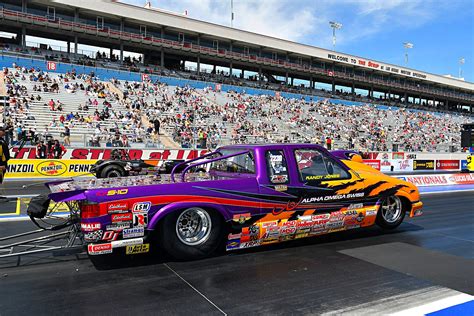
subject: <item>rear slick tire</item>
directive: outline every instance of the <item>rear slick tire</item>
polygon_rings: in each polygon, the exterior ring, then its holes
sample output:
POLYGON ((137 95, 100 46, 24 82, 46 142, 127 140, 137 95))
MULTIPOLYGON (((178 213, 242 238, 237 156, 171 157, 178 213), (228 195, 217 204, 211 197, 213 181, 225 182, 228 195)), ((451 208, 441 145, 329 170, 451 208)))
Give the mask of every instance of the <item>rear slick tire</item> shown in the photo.
POLYGON ((392 195, 381 199, 380 209, 379 209, 376 220, 376 224, 382 228, 389 230, 397 228, 403 221, 406 211, 405 206, 402 200, 397 195, 392 195))
POLYGON ((165 251, 175 258, 181 260, 187 260, 203 258, 212 254, 217 248, 221 242, 223 229, 222 220, 219 214, 212 210, 205 209, 198 207, 191 207, 186 209, 174 212, 166 216, 161 223, 159 231, 159 243, 165 251))

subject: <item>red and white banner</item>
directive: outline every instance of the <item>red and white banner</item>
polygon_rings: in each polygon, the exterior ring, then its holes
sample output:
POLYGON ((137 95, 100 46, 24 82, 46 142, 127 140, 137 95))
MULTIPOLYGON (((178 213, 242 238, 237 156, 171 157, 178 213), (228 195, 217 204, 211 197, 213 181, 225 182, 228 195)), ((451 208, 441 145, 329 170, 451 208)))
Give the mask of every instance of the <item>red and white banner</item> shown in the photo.
MULTIPOLYGON (((177 149, 126 149, 130 159, 137 159, 168 160, 187 160, 199 157, 207 153, 207 150, 177 149)), ((113 148, 68 148, 62 159, 74 159, 97 160, 110 159, 113 148)), ((36 159, 36 147, 25 147, 20 149, 17 147, 11 148, 11 157, 16 157, 16 159, 36 159)))
POLYGON ((419 175, 415 175, 397 176, 397 178, 410 182, 418 186, 428 186, 451 185, 470 184, 474 184, 474 174, 470 173, 459 173, 455 174, 419 175))
POLYGON ((149 75, 147 74, 143 74, 142 72, 141 76, 141 80, 144 81, 148 81, 149 79, 149 75))
POLYGON ((47 61, 47 70, 56 71, 57 67, 56 63, 51 61, 47 61))
POLYGON ((372 159, 365 159, 363 160, 364 164, 368 165, 377 170, 380 170, 381 168, 381 162, 380 160, 372 159))
POLYGON ((436 160, 436 170, 459 170, 460 168, 460 161, 458 160, 436 160))

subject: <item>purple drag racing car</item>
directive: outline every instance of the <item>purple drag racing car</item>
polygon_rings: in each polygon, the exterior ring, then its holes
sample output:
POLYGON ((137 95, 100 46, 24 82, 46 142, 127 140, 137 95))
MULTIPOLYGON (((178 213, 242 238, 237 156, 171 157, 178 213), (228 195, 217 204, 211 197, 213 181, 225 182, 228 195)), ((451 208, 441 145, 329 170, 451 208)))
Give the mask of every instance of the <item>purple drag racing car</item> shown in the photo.
POLYGON ((87 245, 89 255, 100 255, 121 252, 132 254, 150 252, 150 245, 181 259, 199 258, 210 255, 221 245, 227 250, 241 249, 378 224, 385 229, 392 229, 401 224, 405 215, 414 216, 421 215, 422 204, 416 187, 411 184, 382 174, 376 170, 357 161, 361 157, 345 151, 329 152, 321 146, 308 144, 274 144, 270 145, 239 145, 223 147, 214 152, 186 162, 187 166, 178 175, 179 164, 170 175, 152 175, 106 179, 76 179, 46 184, 51 192, 48 198, 57 202, 76 203, 78 207, 78 224, 83 240, 87 245), (207 172, 189 173, 190 169, 205 165, 207 172))

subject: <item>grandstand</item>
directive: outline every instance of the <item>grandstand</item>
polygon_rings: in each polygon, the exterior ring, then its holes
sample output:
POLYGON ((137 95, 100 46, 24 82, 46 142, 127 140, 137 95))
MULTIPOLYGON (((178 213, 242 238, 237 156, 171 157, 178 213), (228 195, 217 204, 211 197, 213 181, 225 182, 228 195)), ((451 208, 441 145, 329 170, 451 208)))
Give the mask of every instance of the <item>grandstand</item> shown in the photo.
POLYGON ((0 89, 9 99, 5 112, 5 121, 12 130, 34 131, 45 134, 44 129, 58 139, 69 126, 73 145, 109 145, 115 134, 125 135, 131 146, 190 147, 214 147, 231 143, 254 142, 304 142, 325 143, 329 137, 336 148, 352 148, 364 151, 387 150, 428 151, 460 151, 460 126, 473 116, 474 85, 467 82, 395 66, 203 22, 159 10, 152 10, 111 1, 81 1, 80 5, 67 0, 46 1, 32 0, 2 1, 0 30, 17 34, 16 38, 0 43, 0 64, 5 69, 0 81, 0 89), (26 34, 67 41, 68 51, 56 51, 44 45, 33 47, 26 45, 26 34), (110 54, 84 55, 77 50, 78 42, 110 48, 110 54), (142 54, 143 58, 124 58, 125 50, 142 54), (157 119, 162 123, 161 135, 156 135, 153 123, 157 119), (211 74, 200 70, 201 63, 214 66, 211 74), (97 10, 105 2, 111 14, 97 10), (185 64, 196 62, 197 68, 190 70, 185 64), (329 89, 316 88, 318 83, 327 84, 329 89), (112 53, 115 47, 120 47, 118 57, 112 53), (366 95, 358 94, 359 90, 366 90, 366 95))

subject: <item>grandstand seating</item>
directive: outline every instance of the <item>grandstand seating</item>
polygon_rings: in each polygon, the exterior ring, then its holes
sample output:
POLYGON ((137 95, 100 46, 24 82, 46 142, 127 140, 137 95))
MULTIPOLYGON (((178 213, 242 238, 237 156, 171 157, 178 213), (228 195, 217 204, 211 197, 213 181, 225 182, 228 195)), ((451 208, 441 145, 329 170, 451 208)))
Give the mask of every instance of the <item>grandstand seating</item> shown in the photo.
MULTIPOLYGON (((34 128, 40 134, 47 125, 51 133, 58 138, 64 127, 50 126, 53 119, 59 120, 59 116, 77 112, 85 117, 92 116, 97 107, 100 112, 104 107, 103 100, 110 102, 112 113, 128 113, 136 118, 137 124, 132 128, 131 120, 112 118, 90 124, 75 122, 70 133, 78 143, 95 133, 96 125, 100 124, 104 134, 116 128, 136 141, 149 142, 145 131, 156 116, 161 121, 165 134, 162 138, 172 137, 176 143, 185 147, 201 145, 202 131, 208 135, 206 146, 211 147, 232 143, 291 142, 309 142, 324 143, 326 137, 331 137, 334 148, 352 148, 365 151, 376 150, 392 150, 395 143, 399 150, 422 151, 448 151, 453 144, 459 149, 460 125, 469 121, 468 117, 458 115, 423 112, 396 108, 380 107, 353 102, 286 94, 294 98, 283 98, 268 90, 255 90, 248 94, 238 87, 234 87, 236 91, 212 91, 213 85, 198 85, 198 89, 190 86, 178 87, 150 81, 144 82, 123 80, 127 76, 104 83, 105 98, 99 99, 96 94, 88 95, 82 89, 72 93, 66 92, 65 83, 57 74, 49 73, 50 77, 59 82, 59 93, 47 92, 34 92, 33 87, 39 83, 13 75, 17 70, 9 68, 10 76, 20 85, 26 87, 27 95, 41 96, 41 101, 31 101, 28 108, 21 113, 10 106, 10 117, 24 125, 25 129, 34 128), (47 104, 50 99, 63 103, 63 111, 51 111, 47 104), (78 111, 79 104, 84 105, 90 99, 98 99, 98 107, 91 105, 87 111, 78 111)), ((69 80, 69 84, 88 85, 96 79, 84 75, 69 80)), ((190 83, 186 80, 163 78, 172 83, 190 83)), ((175 146, 170 140, 166 146, 175 146)), ((131 79, 136 79, 135 75, 129 74, 131 79)))

